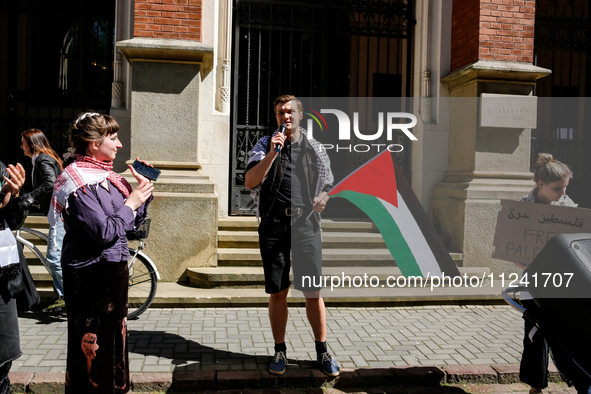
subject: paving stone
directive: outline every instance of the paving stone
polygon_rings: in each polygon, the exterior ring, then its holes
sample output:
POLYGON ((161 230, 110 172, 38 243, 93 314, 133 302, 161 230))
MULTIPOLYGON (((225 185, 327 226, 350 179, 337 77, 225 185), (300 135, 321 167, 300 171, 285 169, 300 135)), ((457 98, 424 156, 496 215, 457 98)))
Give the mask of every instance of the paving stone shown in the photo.
POLYGON ((40 394, 45 394, 64 393, 65 389, 64 382, 65 384, 65 373, 59 373, 39 372, 41 373, 36 373, 29 383, 28 388, 31 393, 40 394))
POLYGON ((24 392, 30 380, 33 378, 34 374, 31 372, 9 372, 9 377, 13 391, 18 392, 24 392))
POLYGON ((322 371, 318 369, 311 369, 312 377, 312 385, 315 387, 332 387, 336 384, 338 377, 332 377, 327 375, 322 371))
POLYGON ((304 388, 309 387, 312 383, 312 373, 310 369, 305 369, 294 366, 289 366, 283 375, 277 375, 271 374, 267 369, 260 371, 261 379, 261 387, 265 388, 288 387, 299 387, 304 388))
POLYGON ((364 369, 358 369, 357 373, 360 377, 361 382, 365 385, 376 386, 391 386, 394 381, 394 374, 392 368, 376 368, 368 369, 362 368, 364 369))
MULTIPOLYGON (((361 377, 360 376, 355 369, 341 368, 340 373, 333 385, 333 387, 339 388, 343 388, 358 387, 361 381, 361 377)), ((325 374, 320 371, 317 372, 322 373, 324 376, 325 374)))
POLYGON ((494 369, 487 365, 448 365, 443 368, 447 375, 447 383, 475 383, 484 384, 482 383, 491 384, 498 383, 498 375, 494 369))
POLYGON ((261 381, 261 374, 257 371, 219 371, 217 374, 217 384, 218 388, 226 390, 231 389, 246 387, 255 388, 259 388, 261 381))
POLYGON ((397 367, 391 368, 394 377, 393 382, 396 385, 423 385, 427 386, 434 385, 439 385, 445 381, 445 372, 437 366, 414 366, 412 367, 397 367))
POLYGON ((215 389, 215 371, 181 371, 173 373, 173 377, 172 386, 174 390, 181 390, 194 392, 196 391, 211 390, 215 389))
MULTIPOLYGON (((501 305, 467 306, 445 305, 440 306, 388 307, 331 307, 327 309, 328 344, 342 368, 351 370, 382 366, 411 367, 435 365, 461 366, 466 364, 493 365, 518 364, 521 356, 523 321, 510 307, 501 305)), ((150 372, 171 374, 175 371, 226 371, 234 374, 241 370, 255 372, 266 369, 273 341, 268 319, 268 308, 241 307, 237 308, 204 308, 150 309, 137 320, 129 321, 130 367, 132 373, 150 372)), ((67 326, 65 318, 48 318, 25 314, 19 318, 23 356, 13 363, 12 372, 47 372, 65 369, 66 360, 67 326)), ((303 307, 290 307, 287 336, 290 363, 312 371, 316 370, 312 333, 303 307)), ((550 381, 560 380, 559 374, 551 366, 550 381)), ((322 377, 327 386, 339 384, 322 377)), ((509 378, 499 371, 499 379, 509 378)))
POLYGON ((131 379, 132 389, 136 391, 144 391, 148 392, 153 391, 162 391, 167 392, 172 386, 172 374, 168 373, 143 373, 135 374, 135 373, 131 375, 131 379))
POLYGON ((519 377, 519 365, 515 364, 509 365, 493 365, 492 367, 498 374, 499 384, 507 384, 518 383, 520 382, 519 377))

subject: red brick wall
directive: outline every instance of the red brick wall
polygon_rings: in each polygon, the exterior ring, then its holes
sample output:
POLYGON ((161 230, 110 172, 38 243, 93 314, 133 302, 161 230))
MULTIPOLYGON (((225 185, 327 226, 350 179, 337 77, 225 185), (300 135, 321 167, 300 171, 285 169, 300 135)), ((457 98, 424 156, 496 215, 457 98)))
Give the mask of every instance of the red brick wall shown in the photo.
POLYGON ((535 0, 453 0, 452 32, 452 71, 478 60, 506 61, 532 63, 533 59, 535 12, 535 0))
POLYGON ((463 66, 474 62, 478 60, 479 34, 480 0, 453 0, 452 33, 452 44, 451 69, 454 70, 463 66))
POLYGON ((134 37, 166 38, 171 39, 180 39, 201 41, 201 27, 202 13, 201 0, 135 0, 134 19, 134 37))

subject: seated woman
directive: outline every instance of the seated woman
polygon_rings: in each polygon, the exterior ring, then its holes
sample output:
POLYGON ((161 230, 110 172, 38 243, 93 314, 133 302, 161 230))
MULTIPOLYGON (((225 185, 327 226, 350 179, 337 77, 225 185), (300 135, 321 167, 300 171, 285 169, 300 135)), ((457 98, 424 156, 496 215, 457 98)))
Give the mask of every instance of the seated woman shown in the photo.
MULTIPOLYGON (((521 201, 559 206, 578 207, 566 194, 566 190, 573 175, 571 170, 566 164, 554 159, 552 155, 547 153, 540 153, 534 169, 534 176, 535 188, 526 196, 522 197, 521 201)), ((520 380, 531 386, 529 394, 541 394, 548 384, 549 345, 539 330, 531 339, 530 334, 535 325, 525 318, 524 329, 523 351, 520 366, 520 380)), ((523 306, 530 309, 535 307, 535 303, 529 293, 523 292, 520 297, 523 306)), ((523 269, 526 267, 516 264, 523 269)))

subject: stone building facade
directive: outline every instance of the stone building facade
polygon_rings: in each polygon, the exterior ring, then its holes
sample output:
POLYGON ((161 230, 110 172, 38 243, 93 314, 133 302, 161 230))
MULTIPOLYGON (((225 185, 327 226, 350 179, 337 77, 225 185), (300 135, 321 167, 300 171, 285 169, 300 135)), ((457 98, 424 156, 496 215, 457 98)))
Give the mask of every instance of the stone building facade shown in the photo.
MULTIPOLYGON (((162 263, 161 274, 166 281, 177 281, 188 267, 216 266, 217 219, 243 211, 237 208, 241 195, 237 165, 237 135, 242 133, 240 109, 246 108, 247 130, 250 114, 269 107, 257 99, 269 87, 255 78, 271 80, 276 41, 299 34, 301 47, 320 45, 318 59, 350 62, 346 70, 332 73, 349 81, 332 85, 328 78, 318 92, 326 96, 338 90, 338 94, 379 95, 377 77, 397 88, 400 96, 415 98, 420 123, 412 131, 418 137, 405 164, 412 186, 450 251, 462 253, 464 266, 490 266, 495 272, 511 269, 510 264, 491 259, 492 235, 501 199, 517 199, 531 190, 531 127, 484 127, 479 116, 480 98, 499 95, 526 99, 536 95, 535 86, 553 71, 535 63, 536 6, 548 7, 545 1, 505 0, 384 0, 381 5, 361 0, 308 2, 296 9, 281 0, 272 6, 256 0, 117 0, 113 2, 114 37, 110 113, 120 122, 124 150, 118 155, 118 169, 124 169, 124 162, 139 156, 162 170, 152 210, 153 227, 151 255, 162 263), (350 58, 342 60, 330 44, 321 26, 345 20, 353 27, 347 42, 350 58), (377 37, 363 30, 363 24, 381 26, 377 37), (391 20, 380 19, 384 12, 392 14, 391 20), (254 84, 244 84, 245 74, 254 84), (280 27, 291 22, 292 29, 280 27), (387 66, 381 69, 382 57, 387 66), (296 15, 302 25, 293 21, 296 15)), ((4 7, 2 15, 7 21, 15 10, 4 7)))

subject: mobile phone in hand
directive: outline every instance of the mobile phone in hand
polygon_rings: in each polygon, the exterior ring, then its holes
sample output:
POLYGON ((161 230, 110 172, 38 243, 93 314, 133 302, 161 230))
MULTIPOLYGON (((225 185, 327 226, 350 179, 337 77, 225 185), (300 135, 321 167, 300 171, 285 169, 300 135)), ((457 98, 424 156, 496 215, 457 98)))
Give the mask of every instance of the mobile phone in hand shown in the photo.
POLYGON ((135 170, 137 172, 147 178, 153 181, 156 181, 161 172, 161 171, 138 160, 135 160, 132 166, 135 170))

